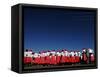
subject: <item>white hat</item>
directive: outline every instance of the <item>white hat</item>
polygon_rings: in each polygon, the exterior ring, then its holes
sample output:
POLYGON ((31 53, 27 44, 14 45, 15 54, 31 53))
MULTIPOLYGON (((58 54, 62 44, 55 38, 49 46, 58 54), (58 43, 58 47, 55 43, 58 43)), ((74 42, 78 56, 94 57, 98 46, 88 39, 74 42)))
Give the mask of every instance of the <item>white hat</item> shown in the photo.
POLYGON ((89 48, 89 50, 88 48, 89 53, 93 53, 93 50, 89 48))
POLYGON ((87 51, 85 50, 87 49, 84 49, 83 48, 82 53, 87 51))
POLYGON ((38 53, 34 53, 34 57, 38 57, 38 53))
POLYGON ((78 52, 78 56, 81 56, 81 52, 78 52))
POLYGON ((55 53, 58 55, 61 53, 57 52, 55 53))

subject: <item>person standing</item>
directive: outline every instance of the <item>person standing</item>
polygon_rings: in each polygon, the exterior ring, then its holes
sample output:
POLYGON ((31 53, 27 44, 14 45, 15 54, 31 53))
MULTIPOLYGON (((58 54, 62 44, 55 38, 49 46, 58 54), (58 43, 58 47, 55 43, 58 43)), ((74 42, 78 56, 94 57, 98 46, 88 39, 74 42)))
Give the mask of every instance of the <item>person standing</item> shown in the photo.
POLYGON ((89 63, 94 63, 95 59, 93 49, 88 48, 90 49, 88 49, 89 55, 89 63))
POLYGON ((56 61, 56 55, 53 53, 52 52, 51 59, 51 63, 49 63, 53 65, 57 64, 56 61))
POLYGON ((58 52, 56 52, 56 63, 59 64, 60 64, 61 54, 58 52))
POLYGON ((86 53, 87 51, 88 50, 84 49, 82 51, 82 62, 83 64, 87 64, 88 62, 88 58, 86 53))

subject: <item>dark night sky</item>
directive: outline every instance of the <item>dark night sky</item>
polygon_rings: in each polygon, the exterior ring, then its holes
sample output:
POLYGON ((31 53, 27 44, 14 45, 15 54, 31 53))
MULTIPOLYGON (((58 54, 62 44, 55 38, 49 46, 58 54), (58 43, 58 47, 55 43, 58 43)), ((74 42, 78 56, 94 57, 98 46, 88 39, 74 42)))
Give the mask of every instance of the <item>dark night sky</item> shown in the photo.
POLYGON ((27 49, 32 49, 37 52, 43 50, 62 49, 77 50, 81 50, 83 48, 90 48, 94 49, 94 17, 94 12, 82 11, 60 10, 49 9, 29 8, 24 8, 24 48, 27 49))

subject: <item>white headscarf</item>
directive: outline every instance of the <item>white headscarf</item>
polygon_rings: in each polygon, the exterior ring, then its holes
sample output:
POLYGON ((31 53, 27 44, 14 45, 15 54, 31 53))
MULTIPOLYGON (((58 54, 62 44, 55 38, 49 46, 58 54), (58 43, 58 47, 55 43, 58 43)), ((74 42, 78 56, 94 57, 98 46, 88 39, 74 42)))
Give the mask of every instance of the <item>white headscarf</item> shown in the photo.
POLYGON ((93 53, 93 50, 89 48, 88 51, 89 53, 93 53))

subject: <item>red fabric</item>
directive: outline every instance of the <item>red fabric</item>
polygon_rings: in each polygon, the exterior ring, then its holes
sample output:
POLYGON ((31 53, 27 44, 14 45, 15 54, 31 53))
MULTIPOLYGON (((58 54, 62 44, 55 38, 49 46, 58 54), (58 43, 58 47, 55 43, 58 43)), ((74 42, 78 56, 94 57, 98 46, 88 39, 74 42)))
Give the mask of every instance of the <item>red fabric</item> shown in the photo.
POLYGON ((56 56, 56 63, 59 64, 60 63, 60 59, 61 57, 60 56, 56 56))
POLYGON ((81 62, 79 61, 80 57, 79 56, 75 56, 75 62, 81 62))
POLYGON ((61 63, 65 63, 66 61, 66 56, 62 56, 61 59, 61 63))
POLYGON ((65 61, 67 64, 69 62, 69 58, 70 57, 66 56, 65 61))
POLYGON ((72 57, 70 55, 69 60, 70 64, 72 61, 72 57))
POLYGON ((36 64, 40 64, 40 58, 38 57, 37 56, 34 60, 35 65, 36 64))
POLYGON ((75 63, 75 56, 72 56, 71 59, 71 63, 75 63))
POLYGON ((94 56, 91 56, 90 58, 91 62, 94 62, 95 59, 94 56))
POLYGON ((83 56, 84 56, 83 59, 85 61, 87 61, 87 57, 85 53, 83 56))
POLYGON ((45 57, 41 57, 40 62, 41 64, 45 64, 46 62, 45 61, 45 57))
POLYGON ((25 64, 30 63, 32 62, 32 58, 30 57, 24 57, 24 62, 25 64))
POLYGON ((46 64, 50 64, 50 56, 46 56, 45 64, 46 62, 46 64))
POLYGON ((41 59, 42 58, 38 57, 38 64, 41 64, 41 59))
POLYGON ((50 64, 57 64, 56 61, 56 56, 51 56, 51 60, 50 64))
POLYGON ((88 61, 88 59, 85 53, 83 53, 82 56, 82 60, 87 63, 88 61))

